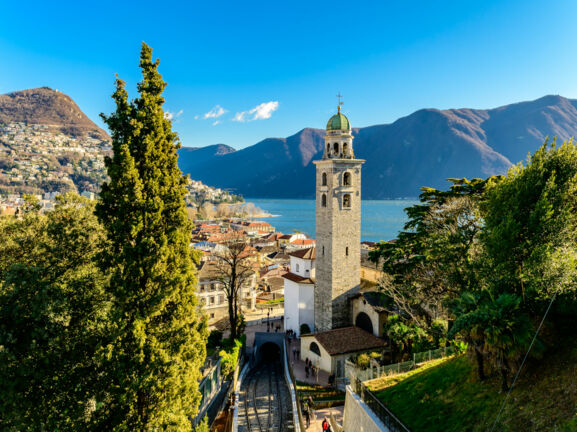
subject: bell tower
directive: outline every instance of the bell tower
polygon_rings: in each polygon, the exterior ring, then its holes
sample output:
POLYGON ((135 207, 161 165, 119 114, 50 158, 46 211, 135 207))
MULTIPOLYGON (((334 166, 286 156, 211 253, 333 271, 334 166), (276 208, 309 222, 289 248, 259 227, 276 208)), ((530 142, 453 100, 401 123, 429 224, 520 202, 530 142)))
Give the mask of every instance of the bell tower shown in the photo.
POLYGON ((315 305, 315 333, 351 325, 349 298, 360 291, 360 236, 361 214, 361 167, 365 160, 355 159, 350 124, 348 118, 341 113, 341 104, 339 100, 338 112, 327 123, 323 158, 314 162, 316 167, 316 282, 314 299, 315 305))

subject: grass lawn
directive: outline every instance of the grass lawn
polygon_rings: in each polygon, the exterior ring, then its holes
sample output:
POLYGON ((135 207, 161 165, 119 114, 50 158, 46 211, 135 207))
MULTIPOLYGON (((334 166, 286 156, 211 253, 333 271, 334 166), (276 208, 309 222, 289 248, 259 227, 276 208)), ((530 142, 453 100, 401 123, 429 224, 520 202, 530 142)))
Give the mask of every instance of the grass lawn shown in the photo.
MULTIPOLYGON (((505 395, 500 392, 500 381, 497 374, 481 384, 477 379, 474 364, 465 355, 431 362, 416 370, 397 376, 370 381, 366 384, 377 392, 378 397, 413 431, 441 432, 486 431, 490 430, 505 395)), ((511 395, 495 430, 500 432, 577 431, 577 345, 548 353, 542 360, 534 360, 527 365, 511 395)))

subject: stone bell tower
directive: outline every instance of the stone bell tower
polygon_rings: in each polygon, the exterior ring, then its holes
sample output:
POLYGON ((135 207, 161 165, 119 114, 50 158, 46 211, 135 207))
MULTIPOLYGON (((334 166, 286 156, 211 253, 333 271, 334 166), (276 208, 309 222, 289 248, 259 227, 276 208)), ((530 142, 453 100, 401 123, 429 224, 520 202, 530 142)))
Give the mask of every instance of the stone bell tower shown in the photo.
POLYGON ((361 217, 361 167, 365 160, 355 159, 352 143, 353 139, 349 120, 340 111, 340 102, 337 113, 330 118, 327 125, 323 158, 314 162, 316 166, 316 281, 314 300, 315 304, 315 333, 351 325, 349 297, 359 292, 360 286, 360 239, 361 217))

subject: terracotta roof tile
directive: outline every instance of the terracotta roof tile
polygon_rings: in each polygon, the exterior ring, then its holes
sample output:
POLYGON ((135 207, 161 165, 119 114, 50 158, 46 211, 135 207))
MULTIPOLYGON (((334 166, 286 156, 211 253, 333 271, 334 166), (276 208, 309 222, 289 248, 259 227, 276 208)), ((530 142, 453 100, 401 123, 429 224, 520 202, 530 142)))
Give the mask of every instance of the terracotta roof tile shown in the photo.
POLYGON ((313 247, 312 248, 300 249, 294 252, 289 253, 288 255, 291 256, 299 258, 304 259, 312 260, 316 258, 316 249, 317 248, 313 247))
POLYGON ((386 347, 385 341, 362 329, 355 326, 340 328, 318 333, 312 335, 323 347, 331 356, 334 355, 362 351, 382 349, 386 347))
POLYGON ((293 273, 289 272, 281 276, 284 278, 292 281, 297 283, 308 284, 312 284, 316 283, 312 279, 303 277, 293 273))

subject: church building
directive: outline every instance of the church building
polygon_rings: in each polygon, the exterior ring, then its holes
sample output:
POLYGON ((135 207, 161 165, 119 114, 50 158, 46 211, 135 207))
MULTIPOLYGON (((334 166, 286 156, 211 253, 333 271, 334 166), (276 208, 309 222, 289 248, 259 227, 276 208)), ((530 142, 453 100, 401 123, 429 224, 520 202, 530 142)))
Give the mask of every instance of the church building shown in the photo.
POLYGON ((364 160, 355 158, 352 131, 348 118, 341 112, 339 103, 338 112, 329 119, 326 130, 323 158, 313 162, 316 166, 316 250, 314 300, 314 333, 309 335, 301 335, 301 357, 310 359, 322 369, 339 377, 344 376, 344 360, 351 355, 371 351, 382 351, 385 347, 384 341, 364 329, 353 326, 352 313, 352 299, 360 292, 361 274, 361 171, 364 160))

